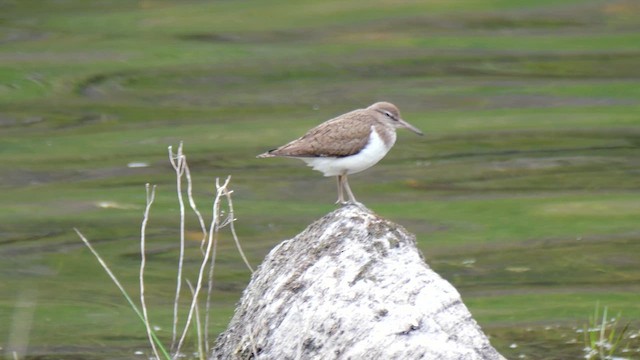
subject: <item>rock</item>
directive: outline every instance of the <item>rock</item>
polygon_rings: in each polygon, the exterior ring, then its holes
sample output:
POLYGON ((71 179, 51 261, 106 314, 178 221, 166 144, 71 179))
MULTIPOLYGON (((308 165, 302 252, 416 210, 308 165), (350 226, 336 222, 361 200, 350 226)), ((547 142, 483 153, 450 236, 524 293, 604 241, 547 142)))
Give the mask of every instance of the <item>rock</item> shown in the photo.
POLYGON ((463 303, 459 294, 453 286, 429 268, 416 246, 415 237, 400 226, 379 217, 361 205, 348 205, 334 211, 315 222, 293 239, 284 241, 273 249, 253 276, 241 299, 227 330, 218 337, 211 359, 416 359, 504 359, 491 345, 463 303))

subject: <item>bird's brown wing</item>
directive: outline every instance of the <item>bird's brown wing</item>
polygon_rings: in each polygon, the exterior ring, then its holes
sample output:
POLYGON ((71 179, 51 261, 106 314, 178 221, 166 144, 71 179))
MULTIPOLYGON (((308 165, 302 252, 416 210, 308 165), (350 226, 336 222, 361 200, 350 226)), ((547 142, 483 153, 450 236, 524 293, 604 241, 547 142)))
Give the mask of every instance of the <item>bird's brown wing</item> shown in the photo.
POLYGON ((302 137, 267 153, 272 156, 299 157, 343 157, 356 154, 366 145, 369 140, 369 136, 371 129, 370 114, 365 110, 356 110, 325 122, 310 130, 302 137))

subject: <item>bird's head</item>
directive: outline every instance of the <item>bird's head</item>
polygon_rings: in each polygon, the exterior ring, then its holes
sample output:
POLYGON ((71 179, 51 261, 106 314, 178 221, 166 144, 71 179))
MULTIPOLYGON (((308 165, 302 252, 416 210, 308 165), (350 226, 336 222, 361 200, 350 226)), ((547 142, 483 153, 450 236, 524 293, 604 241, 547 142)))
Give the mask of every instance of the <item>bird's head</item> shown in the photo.
POLYGON ((423 135, 422 131, 402 119, 398 108, 394 105, 388 102, 377 102, 368 107, 367 109, 373 110, 381 114, 385 122, 390 124, 396 128, 406 128, 420 135, 423 135))

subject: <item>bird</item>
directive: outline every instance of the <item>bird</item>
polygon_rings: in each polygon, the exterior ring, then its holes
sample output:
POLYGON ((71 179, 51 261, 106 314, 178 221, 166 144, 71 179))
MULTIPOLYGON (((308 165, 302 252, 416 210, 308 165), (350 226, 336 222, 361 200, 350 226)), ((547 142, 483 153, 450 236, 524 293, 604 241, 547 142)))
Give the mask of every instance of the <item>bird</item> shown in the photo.
POLYGON ((358 203, 348 183, 348 175, 358 173, 371 167, 380 161, 394 145, 396 140, 396 129, 401 128, 409 129, 419 135, 423 135, 422 131, 402 119, 399 110, 393 103, 382 101, 373 104, 366 108, 354 110, 326 121, 311 129, 301 137, 284 145, 261 154, 257 158, 283 157, 300 159, 315 170, 322 172, 325 177, 337 176, 338 197, 337 204, 349 204, 358 203), (344 197, 345 191, 348 197, 346 202, 344 197))

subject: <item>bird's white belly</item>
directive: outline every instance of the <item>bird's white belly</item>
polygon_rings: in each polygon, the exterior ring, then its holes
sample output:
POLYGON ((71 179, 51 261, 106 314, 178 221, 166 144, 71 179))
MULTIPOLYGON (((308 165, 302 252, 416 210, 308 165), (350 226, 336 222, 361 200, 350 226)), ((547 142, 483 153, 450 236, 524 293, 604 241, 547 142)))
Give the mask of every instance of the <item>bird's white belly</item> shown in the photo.
POLYGON ((395 131, 392 135, 392 140, 388 147, 383 141, 378 134, 373 126, 368 143, 361 151, 354 155, 343 157, 327 157, 305 158, 300 158, 315 170, 322 172, 326 176, 334 176, 346 174, 351 174, 360 172, 374 165, 382 159, 388 152, 395 142, 395 131))

